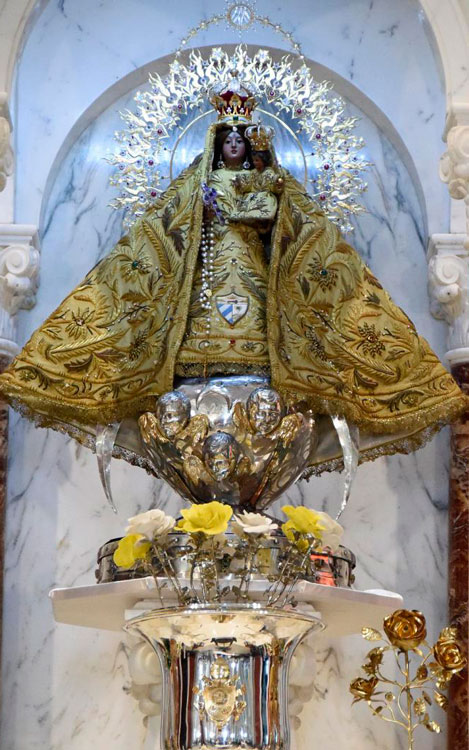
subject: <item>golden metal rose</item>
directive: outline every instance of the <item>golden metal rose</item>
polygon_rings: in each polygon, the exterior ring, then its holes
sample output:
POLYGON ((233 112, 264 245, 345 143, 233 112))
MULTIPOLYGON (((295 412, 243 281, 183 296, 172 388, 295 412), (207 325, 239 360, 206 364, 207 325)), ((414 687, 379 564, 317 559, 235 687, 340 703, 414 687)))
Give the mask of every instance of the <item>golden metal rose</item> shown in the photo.
POLYGON ((384 630, 391 644, 395 647, 403 651, 408 651, 417 648, 422 641, 426 638, 426 623, 424 615, 420 612, 415 610, 410 611, 402 609, 396 611, 384 620, 383 624, 384 630))
POLYGON ((350 691, 356 700, 370 700, 379 681, 377 677, 373 677, 369 679, 359 678, 353 680, 350 684, 350 691))
MULTIPOLYGON (((401 726, 407 733, 409 750, 414 747, 414 731, 422 727, 433 733, 440 733, 441 726, 430 718, 429 709, 434 703, 444 710, 448 708, 448 698, 440 692, 447 688, 452 678, 466 666, 467 660, 457 639, 457 628, 447 627, 442 630, 436 643, 432 646, 426 642, 426 623, 424 615, 420 611, 400 609, 385 618, 383 624, 385 633, 391 645, 372 649, 367 655, 367 662, 361 667, 370 679, 355 679, 350 685, 350 691, 356 699, 352 702, 366 701, 374 715, 386 721, 401 726), (396 681, 382 674, 386 651, 392 666, 396 661, 402 676, 396 681), (433 656, 436 661, 428 661, 433 656), (412 662, 417 662, 416 669, 412 662), (393 686, 390 691, 387 685, 393 686)), ((382 640, 379 631, 367 626, 361 629, 363 637, 369 641, 382 640)))
POLYGON ((383 661, 383 655, 384 651, 382 647, 378 647, 369 652, 367 656, 368 662, 362 667, 365 672, 370 675, 375 675, 383 661))
POLYGON ((454 673, 461 671, 467 665, 467 659, 462 650, 458 642, 454 639, 440 639, 435 644, 433 648, 433 652, 435 659, 439 665, 446 671, 454 673))

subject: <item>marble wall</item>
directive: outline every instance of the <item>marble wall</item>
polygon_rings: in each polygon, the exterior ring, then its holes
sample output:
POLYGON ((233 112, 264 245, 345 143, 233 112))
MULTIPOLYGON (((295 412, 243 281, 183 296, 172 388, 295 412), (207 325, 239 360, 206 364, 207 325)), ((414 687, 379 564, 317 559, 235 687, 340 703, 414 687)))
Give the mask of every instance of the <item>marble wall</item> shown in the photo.
MULTIPOLYGON (((153 505, 176 510, 177 500, 162 484, 117 461, 112 475, 119 514, 114 516, 103 499, 94 456, 61 435, 32 427, 15 414, 11 416, 9 486, 7 511, 4 628, 2 750, 66 750, 152 745, 133 700, 127 695, 126 642, 118 635, 54 624, 47 594, 51 587, 92 583, 96 549, 106 540, 120 534, 128 516, 153 505)), ((107 207, 115 192, 108 185, 109 167, 102 158, 112 146, 112 132, 119 126, 118 113, 130 96, 123 77, 151 60, 169 53, 188 26, 218 11, 216 2, 179 3, 177 15, 171 6, 143 0, 63 0, 48 3, 33 29, 18 66, 16 95, 18 172, 16 204, 17 222, 41 216, 42 264, 37 306, 20 318, 20 344, 120 236, 120 216, 107 207), (77 138, 73 128, 85 112, 89 121, 77 138), (103 92, 119 80, 111 96, 103 92), (63 156, 49 174, 59 151, 63 156), (48 182, 47 201, 42 200, 48 182)), ((307 55, 355 84, 389 118, 413 158, 421 186, 409 176, 405 151, 397 152, 381 120, 374 122, 364 113, 360 128, 374 164, 365 201, 368 212, 358 222, 352 242, 439 354, 444 352, 443 327, 429 316, 426 289, 425 243, 429 231, 448 229, 448 199, 436 175, 445 98, 417 2, 376 0, 318 0, 312 8, 301 0, 291 0, 287 10, 260 0, 257 8, 297 32, 307 55), (425 195, 424 211, 418 194, 425 195)), ((409 608, 422 608, 430 623, 430 635, 436 635, 446 613, 447 437, 445 432, 416 454, 383 459, 360 468, 350 504, 343 517, 347 543, 358 556, 357 587, 384 588, 401 592, 409 608)), ((299 747, 311 747, 311 740, 342 750, 394 750, 405 746, 387 725, 369 717, 365 707, 352 707, 347 687, 361 663, 367 644, 356 638, 334 643, 324 640, 319 645, 315 694, 302 714, 302 726, 295 737, 299 747)), ((286 499, 334 513, 339 504, 342 477, 333 474, 295 486, 286 499)), ((221 26, 200 38, 200 44, 238 40, 221 26)), ((445 746, 444 736, 427 736, 417 742, 418 750, 439 750, 445 746)), ((249 32, 246 42, 276 45, 275 37, 249 32)))

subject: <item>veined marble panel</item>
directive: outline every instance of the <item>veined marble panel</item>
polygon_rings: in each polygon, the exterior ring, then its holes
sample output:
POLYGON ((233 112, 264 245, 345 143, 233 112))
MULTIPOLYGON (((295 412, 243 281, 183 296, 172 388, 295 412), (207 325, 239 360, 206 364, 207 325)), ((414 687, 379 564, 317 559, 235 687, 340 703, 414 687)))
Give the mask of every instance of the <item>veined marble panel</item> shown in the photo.
MULTIPOLYGON (((106 89, 131 71, 155 59, 172 53, 190 28, 222 11, 224 4, 215 0, 181 0, 175 5, 147 0, 50 0, 32 30, 25 46, 17 71, 17 122, 15 133, 18 170, 16 212, 18 221, 37 223, 45 183, 54 159, 70 129, 82 114, 106 89)), ((445 230, 448 224, 449 202, 446 189, 438 180, 437 165, 442 150, 441 135, 444 126, 445 102, 439 68, 427 36, 423 13, 417 0, 317 0, 313 3, 297 0, 284 4, 258 0, 256 8, 260 15, 267 15, 293 33, 301 43, 306 56, 330 68, 357 86, 386 114, 402 137, 414 159, 424 190, 429 218, 429 234, 445 230)), ((192 42, 195 46, 239 42, 239 34, 222 23, 198 35, 192 42)), ((256 25, 241 37, 247 43, 288 48, 285 39, 271 31, 256 25)))
MULTIPOLYGON (((144 745, 146 732, 134 701, 124 692, 129 683, 126 671, 124 640, 117 635, 54 624, 47 594, 51 587, 92 583, 96 551, 107 540, 122 533, 127 517, 156 504, 175 512, 179 504, 174 494, 142 471, 115 461, 112 483, 119 512, 115 517, 104 500, 93 454, 61 435, 38 429, 14 415, 11 425, 6 564, 3 674, 4 702, 2 746, 6 750, 80 750, 144 745)), ((445 620, 446 558, 447 437, 444 433, 417 454, 383 459, 361 467, 343 520, 347 543, 358 556, 357 587, 401 591, 409 608, 423 608, 433 637, 445 620)), ((42 265, 37 307, 21 318, 20 333, 22 342, 120 236, 120 216, 107 207, 115 192, 108 185, 109 167, 102 157, 113 147, 112 132, 120 125, 116 110, 126 105, 121 99, 87 129, 64 160, 47 204, 42 232, 42 265)), ((374 165, 365 199, 368 213, 360 218, 352 241, 377 275, 441 356, 444 350, 444 327, 429 316, 426 289, 425 228, 414 187, 395 149, 372 122, 364 119, 359 126, 374 165)), ((302 713, 303 724, 296 736, 297 747, 309 747, 313 734, 316 742, 343 750, 395 750, 403 746, 388 725, 372 718, 362 707, 352 709, 347 682, 357 674, 368 645, 359 638, 330 644, 326 638, 318 648, 318 674, 314 697, 302 713)), ((297 485, 285 497, 285 501, 335 512, 340 504, 342 478, 332 474, 297 485)), ((444 736, 423 735, 416 750, 438 750, 444 747, 444 736)), ((23 185, 18 200, 26 201, 27 191, 23 185)))

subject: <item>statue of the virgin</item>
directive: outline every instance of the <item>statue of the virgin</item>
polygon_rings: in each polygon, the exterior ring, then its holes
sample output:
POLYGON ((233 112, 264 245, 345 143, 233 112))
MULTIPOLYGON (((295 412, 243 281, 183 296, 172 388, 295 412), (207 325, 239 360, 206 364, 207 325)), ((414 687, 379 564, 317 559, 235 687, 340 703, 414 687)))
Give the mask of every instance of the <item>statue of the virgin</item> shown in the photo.
MULTIPOLYGON (((141 414, 154 413, 158 397, 178 389, 182 379, 258 375, 282 400, 283 414, 310 413, 317 420, 338 417, 359 428, 362 459, 414 449, 463 410, 466 402, 455 382, 414 326, 303 187, 279 164, 272 145, 273 129, 252 121, 256 102, 249 92, 235 86, 212 96, 218 119, 208 129, 204 150, 173 182, 103 260, 99 262, 40 327, 0 379, 0 394, 40 425, 64 431, 93 447, 97 425, 136 423, 141 414)), ((338 449, 331 444, 325 430, 304 471, 332 468, 338 449)), ((117 441, 115 453, 135 462, 138 451, 128 434, 117 441)))

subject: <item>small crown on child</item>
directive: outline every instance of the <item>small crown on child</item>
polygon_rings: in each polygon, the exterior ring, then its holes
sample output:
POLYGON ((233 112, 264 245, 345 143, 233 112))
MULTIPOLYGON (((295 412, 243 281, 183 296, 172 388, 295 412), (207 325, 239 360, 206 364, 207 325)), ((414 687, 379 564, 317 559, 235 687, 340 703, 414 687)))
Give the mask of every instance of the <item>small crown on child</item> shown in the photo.
POLYGON ((256 125, 252 125, 246 128, 245 134, 251 145, 254 151, 262 151, 269 150, 273 138, 275 134, 274 128, 258 123, 256 125))

